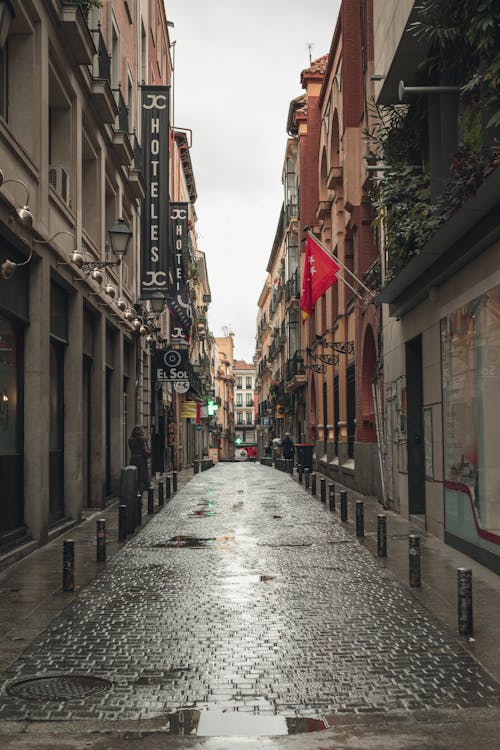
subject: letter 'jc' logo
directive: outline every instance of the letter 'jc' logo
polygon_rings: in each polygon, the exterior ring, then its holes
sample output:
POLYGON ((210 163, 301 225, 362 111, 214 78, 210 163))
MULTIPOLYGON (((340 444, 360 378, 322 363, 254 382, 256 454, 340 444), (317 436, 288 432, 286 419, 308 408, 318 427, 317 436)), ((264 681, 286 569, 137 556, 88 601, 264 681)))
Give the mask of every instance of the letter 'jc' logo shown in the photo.
POLYGON ((149 104, 143 103, 143 109, 151 110, 155 108, 161 110, 167 108, 168 104, 168 97, 163 94, 147 94, 145 99, 149 100, 149 104))

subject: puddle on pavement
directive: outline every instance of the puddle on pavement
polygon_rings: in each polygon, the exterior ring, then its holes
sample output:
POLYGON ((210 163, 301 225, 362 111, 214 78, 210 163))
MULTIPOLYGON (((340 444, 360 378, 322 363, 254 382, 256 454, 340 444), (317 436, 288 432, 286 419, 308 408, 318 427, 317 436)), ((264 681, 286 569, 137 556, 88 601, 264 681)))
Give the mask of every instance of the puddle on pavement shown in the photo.
POLYGON ((223 579, 224 583, 239 584, 243 583, 248 584, 264 582, 268 582, 275 579, 275 576, 259 574, 245 573, 239 574, 234 574, 226 576, 223 579))
POLYGON ((238 711, 203 711, 192 709, 184 709, 175 713, 168 714, 168 733, 180 735, 195 735, 199 737, 254 737, 279 736, 322 731, 329 727, 324 719, 304 717, 287 717, 275 714, 250 713, 238 711))
POLYGON ((182 548, 201 549, 212 548, 215 546, 222 546, 233 543, 235 539, 234 535, 222 535, 220 536, 207 538, 197 537, 190 535, 177 535, 163 542, 159 542, 153 545, 154 548, 182 548))

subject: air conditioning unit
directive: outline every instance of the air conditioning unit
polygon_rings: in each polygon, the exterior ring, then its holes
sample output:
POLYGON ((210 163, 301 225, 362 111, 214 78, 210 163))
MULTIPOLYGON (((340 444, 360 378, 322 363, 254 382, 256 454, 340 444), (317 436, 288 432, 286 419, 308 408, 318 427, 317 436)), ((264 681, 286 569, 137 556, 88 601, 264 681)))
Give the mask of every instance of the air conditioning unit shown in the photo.
POLYGON ((49 168, 49 184, 56 192, 66 204, 69 204, 69 178, 67 173, 62 166, 51 165, 49 168))

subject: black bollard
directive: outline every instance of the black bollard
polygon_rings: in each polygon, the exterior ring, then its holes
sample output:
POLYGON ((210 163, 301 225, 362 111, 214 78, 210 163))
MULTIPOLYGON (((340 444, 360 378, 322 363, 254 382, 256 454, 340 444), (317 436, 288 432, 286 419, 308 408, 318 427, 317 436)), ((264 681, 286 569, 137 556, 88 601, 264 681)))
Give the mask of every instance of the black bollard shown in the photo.
POLYGON ((321 501, 324 505, 326 502, 326 479, 321 477, 320 482, 320 493, 321 501))
POLYGON ((312 496, 316 496, 316 475, 313 471, 313 473, 311 473, 311 494, 312 496))
POLYGON ((293 459, 290 459, 289 462, 289 472, 293 477, 294 468, 294 464, 293 459))
POLYGON ((409 535, 409 585, 413 587, 417 587, 421 585, 420 547, 420 537, 416 535, 409 535))
POLYGON ((175 494, 177 491, 178 486, 177 477, 177 472, 173 470, 172 475, 173 493, 175 494))
POLYGON ((152 486, 151 485, 148 489, 148 515, 152 515, 154 512, 154 490, 152 486))
POLYGON ((126 538, 127 514, 127 505, 119 505, 118 512, 119 517, 118 532, 118 541, 124 541, 126 538))
POLYGON ((340 493, 340 514, 342 522, 347 522, 348 518, 348 506, 347 491, 343 490, 340 493))
POLYGON ((473 632, 473 616, 472 593, 472 569, 458 568, 457 571, 458 595, 458 629, 460 635, 472 636, 473 632))
POLYGON ((377 551, 379 557, 387 557, 387 519, 386 515, 382 514, 377 514, 377 551))
POLYGON ((159 506, 163 506, 164 504, 164 485, 163 481, 159 481, 158 486, 158 502, 159 506))
POLYGON ((96 558, 97 562, 102 562, 106 561, 106 523, 105 519, 97 519, 96 524, 96 558))
POLYGON ((335 501, 335 486, 332 482, 329 485, 329 510, 333 512, 335 512, 336 508, 335 501))
POLYGON ((299 464, 297 467, 298 481, 300 483, 302 483, 303 479, 303 469, 302 465, 299 464))
POLYGON ((196 460, 194 460, 193 463, 193 473, 195 474, 199 473, 199 462, 196 460))
POLYGON ((307 467, 304 472, 305 480, 304 482, 306 490, 307 489, 309 489, 310 483, 310 471, 307 467))
POLYGON ((364 537, 364 505, 363 501, 359 500, 356 503, 356 536, 359 538, 364 537))
POLYGON ((74 544, 74 540, 63 540, 63 591, 67 592, 74 591, 75 585, 74 544))
POLYGON ((141 526, 142 524, 142 494, 141 492, 137 492, 136 499, 136 516, 137 526, 141 526))
POLYGON ((166 476, 165 481, 166 495, 166 499, 169 500, 171 499, 171 478, 168 476, 166 476))

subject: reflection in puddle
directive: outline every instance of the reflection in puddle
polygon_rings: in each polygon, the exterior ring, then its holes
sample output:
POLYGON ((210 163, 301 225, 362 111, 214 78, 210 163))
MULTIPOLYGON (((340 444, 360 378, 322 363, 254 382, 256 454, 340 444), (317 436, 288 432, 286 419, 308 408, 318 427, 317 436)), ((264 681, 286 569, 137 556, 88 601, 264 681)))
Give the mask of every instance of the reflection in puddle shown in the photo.
POLYGON ((177 535, 163 542, 159 542, 153 545, 154 548, 191 548, 200 549, 213 547, 215 545, 225 547, 223 546, 229 543, 233 543, 235 539, 234 535, 222 535, 215 537, 206 538, 191 536, 193 535, 177 535))
POLYGON ((303 717, 289 717, 273 714, 250 713, 239 711, 203 711, 191 709, 184 709, 168 715, 169 722, 168 729, 169 734, 188 735, 195 735, 201 737, 220 737, 229 736, 252 737, 279 736, 322 731, 328 727, 326 721, 322 719, 303 717))

